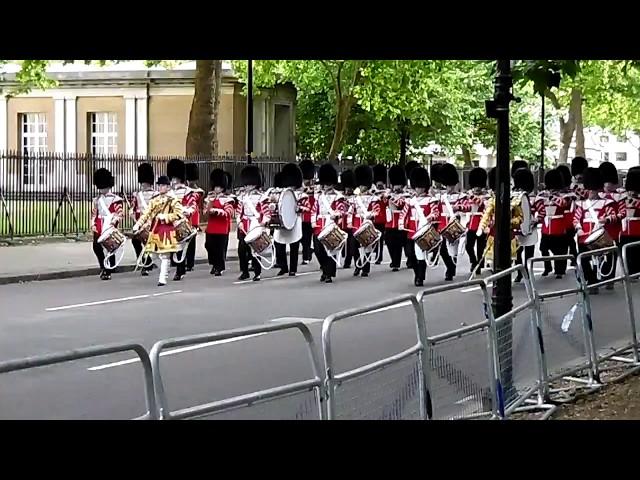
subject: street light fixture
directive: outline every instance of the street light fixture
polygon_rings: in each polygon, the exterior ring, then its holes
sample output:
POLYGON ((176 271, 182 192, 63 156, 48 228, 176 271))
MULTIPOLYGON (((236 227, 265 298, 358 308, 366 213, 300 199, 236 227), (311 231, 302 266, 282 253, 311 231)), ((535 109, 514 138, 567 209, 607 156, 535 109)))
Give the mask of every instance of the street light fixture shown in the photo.
POLYGON ((247 73, 247 86, 248 90, 247 97, 247 163, 252 164, 253 146, 253 75, 252 60, 248 60, 247 73))

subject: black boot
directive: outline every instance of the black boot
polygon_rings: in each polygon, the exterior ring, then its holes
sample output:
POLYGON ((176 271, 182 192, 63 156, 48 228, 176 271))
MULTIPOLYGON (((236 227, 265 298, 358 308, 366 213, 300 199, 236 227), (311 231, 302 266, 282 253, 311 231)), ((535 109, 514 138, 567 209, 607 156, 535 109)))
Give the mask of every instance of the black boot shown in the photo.
POLYGON ((240 276, 238 278, 239 281, 241 281, 249 279, 250 276, 248 272, 242 272, 240 276))
POLYGON ((288 269, 283 267, 283 268, 279 269, 281 270, 277 273, 277 276, 282 276, 288 273, 289 271, 288 269))
POLYGON ((173 281, 180 281, 185 276, 176 272, 176 273, 173 278, 173 281))

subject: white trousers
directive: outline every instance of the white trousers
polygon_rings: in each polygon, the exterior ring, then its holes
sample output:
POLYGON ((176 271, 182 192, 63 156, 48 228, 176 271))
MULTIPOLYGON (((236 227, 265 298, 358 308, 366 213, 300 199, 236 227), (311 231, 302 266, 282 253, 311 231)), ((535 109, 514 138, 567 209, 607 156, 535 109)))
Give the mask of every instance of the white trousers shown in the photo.
POLYGON ((157 259, 160 263, 159 268, 159 283, 166 284, 167 282, 170 264, 171 253, 151 253, 152 258, 154 263, 157 263, 157 259))

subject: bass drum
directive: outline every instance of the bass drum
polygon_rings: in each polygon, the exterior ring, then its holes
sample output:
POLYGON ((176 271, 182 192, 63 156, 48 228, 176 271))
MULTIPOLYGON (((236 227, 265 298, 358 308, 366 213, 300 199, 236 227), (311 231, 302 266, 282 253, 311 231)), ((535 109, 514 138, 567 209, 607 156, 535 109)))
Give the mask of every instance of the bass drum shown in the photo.
MULTIPOLYGON (((529 196, 525 194, 520 194, 519 199, 519 205, 521 209, 523 219, 520 228, 520 233, 516 235, 516 239, 519 245, 524 246, 529 246, 536 245, 538 241, 538 229, 533 225, 531 208, 529 196)), ((517 201, 512 203, 513 207, 513 203, 517 203, 517 201)))
POLYGON ((293 230, 295 226, 297 217, 297 202, 295 194, 292 189, 286 188, 288 189, 277 190, 269 194, 269 205, 271 217, 270 226, 278 229, 293 230))
POLYGON ((273 235, 275 242, 287 245, 300 241, 302 237, 302 221, 301 216, 297 215, 296 221, 293 229, 289 230, 281 229, 275 229, 273 235))

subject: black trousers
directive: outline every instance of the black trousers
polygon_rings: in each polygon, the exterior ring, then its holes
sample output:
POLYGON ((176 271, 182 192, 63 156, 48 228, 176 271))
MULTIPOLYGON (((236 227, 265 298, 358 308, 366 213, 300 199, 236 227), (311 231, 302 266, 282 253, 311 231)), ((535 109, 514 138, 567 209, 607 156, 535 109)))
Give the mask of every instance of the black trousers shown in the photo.
POLYGON ((404 247, 405 256, 407 257, 407 268, 414 268, 415 264, 416 264, 417 260, 414 247, 415 243, 409 236, 409 232, 405 232, 407 233, 407 238, 404 247))
POLYGON ((574 255, 572 256, 577 257, 578 253, 577 245, 575 236, 577 231, 573 228, 569 228, 566 234, 567 238, 567 242, 569 250, 569 254, 574 255))
MULTIPOLYGON (((630 275, 640 272, 640 247, 633 248, 629 248, 627 251, 627 260, 629 272, 630 275)), ((640 241, 640 237, 626 236, 621 236, 619 246, 620 244, 620 252, 622 251, 622 247, 627 244, 640 241)))
POLYGON ((524 264, 526 268, 527 261, 534 256, 535 250, 535 245, 530 246, 518 246, 516 253, 516 259, 515 263, 518 265, 522 264, 522 255, 524 250, 525 263, 524 264))
MULTIPOLYGON (((140 257, 141 254, 144 247, 144 246, 141 242, 141 241, 136 238, 132 238, 132 244, 134 248, 136 255, 136 259, 140 257)), ((151 266, 147 267, 141 267, 141 271, 142 270, 150 271, 153 267, 153 263, 151 266)))
MULTIPOLYGON (((99 264, 100 269, 103 270, 105 269, 104 260, 105 262, 105 255, 103 247, 97 242, 99 235, 95 232, 93 235, 93 250, 95 254, 99 264)), ((115 263, 115 256, 111 256, 107 262, 109 267, 113 267, 115 263)), ((110 271, 113 272, 113 270, 110 271)))
POLYGON ((344 268, 350 268, 353 260, 354 254, 354 241, 357 246, 357 243, 353 235, 353 229, 346 229, 347 235, 346 251, 345 252, 344 268))
MULTIPOLYGON (((427 265, 426 260, 417 260, 417 257, 414 261, 412 268, 414 272, 414 281, 426 281, 426 275, 427 265)), ((415 251, 414 253, 414 259, 415 257, 415 251)))
POLYGON ((221 272, 226 269, 225 263, 226 247, 229 235, 223 234, 212 234, 206 233, 205 247, 208 255, 208 263, 218 271, 221 272))
POLYGON ((186 257, 185 262, 185 268, 193 269, 195 264, 196 242, 198 238, 196 234, 190 241, 187 247, 186 257))
POLYGON ((275 242, 274 241, 276 253, 276 262, 279 267, 290 272, 297 273, 298 260, 300 241, 298 241, 289 245, 290 249, 290 253, 289 266, 287 263, 286 248, 286 244, 275 242))
POLYGON ((386 229, 385 234, 387 247, 391 261, 390 268, 400 268, 403 249, 407 241, 407 231, 396 229, 386 229))
POLYGON ((448 241, 443 238, 442 242, 440 246, 440 255, 444 262, 446 267, 446 276, 456 276, 456 265, 449 253, 448 248, 448 241))
POLYGON ((302 237, 301 241, 302 245, 302 257, 304 261, 312 261, 312 247, 313 230, 312 226, 310 222, 302 222, 302 237))
MULTIPOLYGON (((607 279, 615 275, 615 270, 611 268, 612 256, 614 261, 617 261, 617 254, 612 255, 608 254, 601 268, 604 273, 608 273, 611 269, 611 274, 604 278, 598 279, 597 272, 593 267, 591 262, 594 257, 588 257, 582 260, 581 264, 584 274, 585 279, 588 285, 594 284, 607 279)), ((578 244, 578 251, 582 253, 590 250, 583 244, 578 244)))
POLYGON ((245 241, 246 234, 239 232, 238 235, 238 254, 241 272, 248 275, 249 269, 249 260, 251 260, 253 268, 254 273, 256 276, 261 274, 262 268, 258 260, 254 257, 250 247, 245 241))
POLYGON ((320 265, 323 275, 331 277, 336 277, 336 264, 334 260, 329 256, 324 247, 315 235, 313 238, 314 251, 317 259, 320 265))
MULTIPOLYGON (((567 235, 549 235, 543 234, 540 243, 540 251, 542 256, 549 256, 550 251, 554 255, 567 255, 569 248, 567 235)), ((567 260, 556 260, 554 263, 554 270, 556 274, 566 274, 567 260)), ((551 272, 552 268, 550 261, 545 261, 545 272, 551 272)))
POLYGON ((483 256, 487 241, 487 235, 483 233, 479 238, 476 234, 476 231, 467 231, 466 236, 466 243, 465 248, 470 260, 471 268, 473 271, 478 266, 478 262, 480 262, 479 268, 484 268, 484 260, 483 256))
POLYGON ((386 240, 386 231, 385 224, 384 223, 380 224, 374 224, 376 229, 381 232, 381 237, 378 243, 377 248, 377 259, 376 263, 381 263, 383 259, 384 253, 384 244, 386 240))
MULTIPOLYGON (((353 259, 355 263, 356 268, 358 268, 360 258, 361 258, 360 244, 359 243, 354 236, 351 236, 352 247, 351 248, 353 255, 353 259)), ((367 261, 360 269, 361 272, 369 274, 371 267, 371 263, 367 261)))

